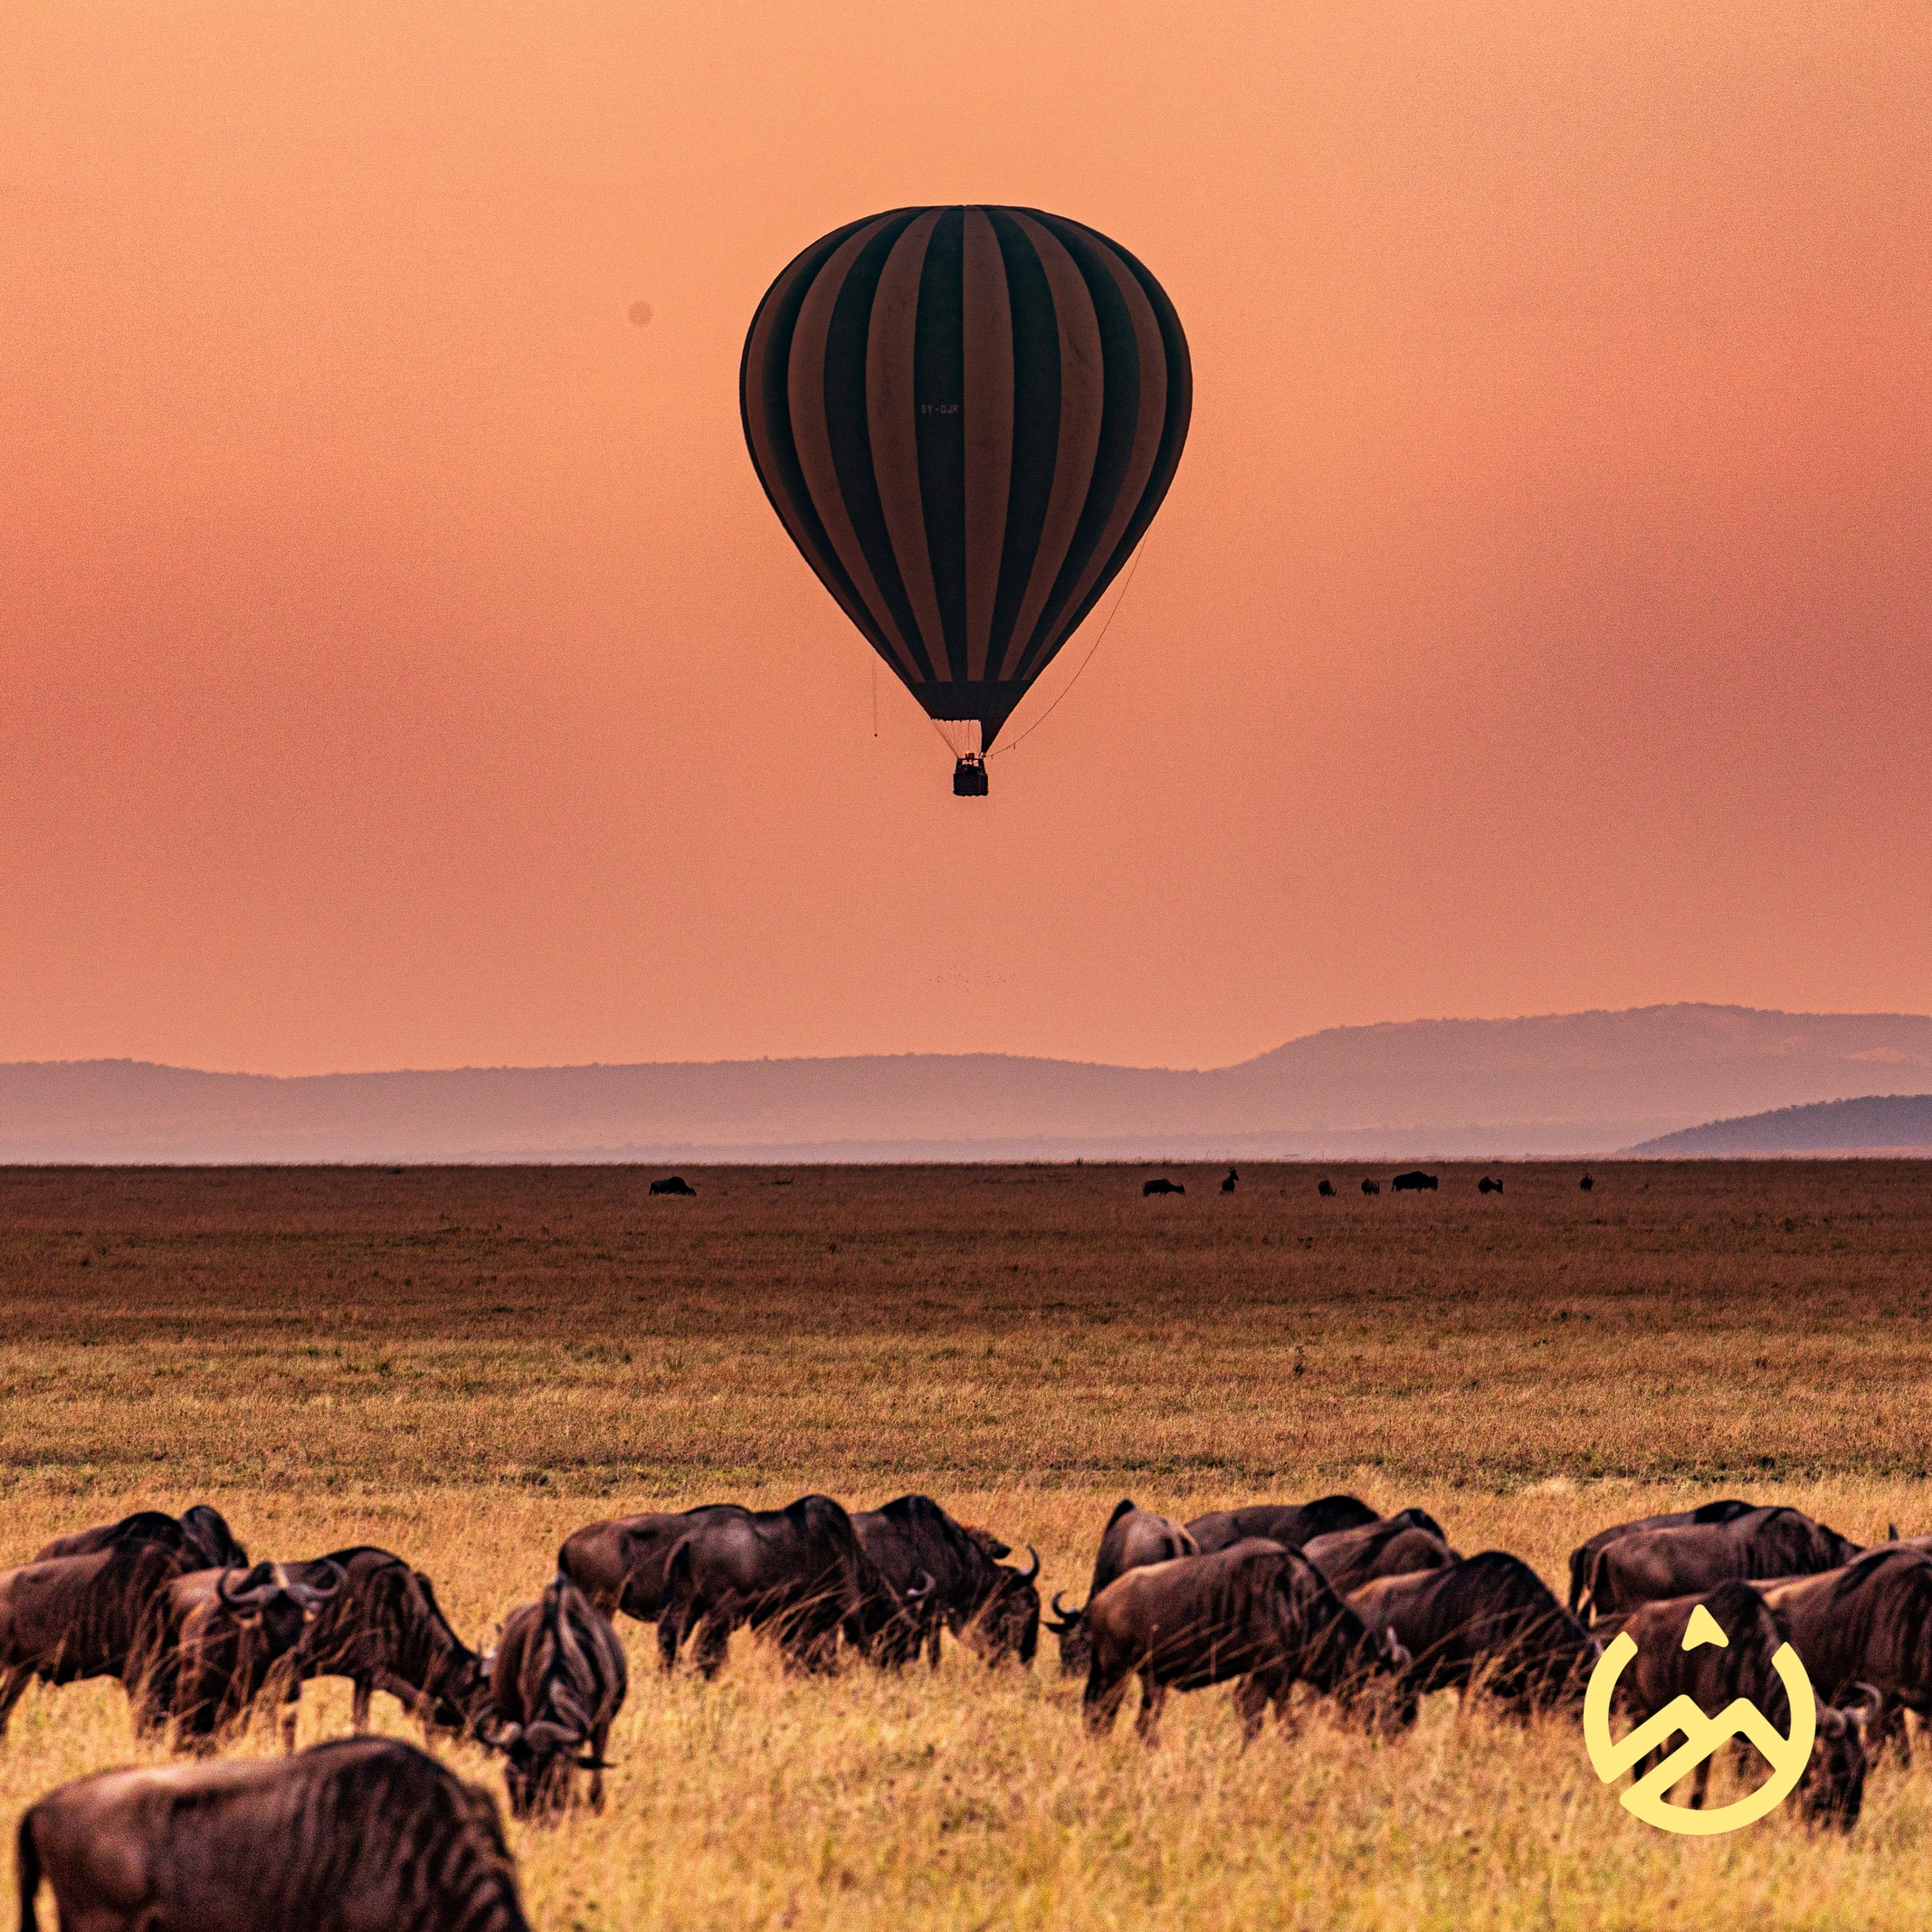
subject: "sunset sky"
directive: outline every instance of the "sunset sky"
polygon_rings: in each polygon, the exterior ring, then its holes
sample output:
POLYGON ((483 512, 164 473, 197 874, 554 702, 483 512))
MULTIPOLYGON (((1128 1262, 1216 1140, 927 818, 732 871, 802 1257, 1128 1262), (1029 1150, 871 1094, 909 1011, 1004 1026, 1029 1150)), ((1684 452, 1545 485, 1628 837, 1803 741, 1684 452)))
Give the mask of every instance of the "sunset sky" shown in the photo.
MULTIPOLYGON (((1335 1023, 1704 999, 1815 1010, 1932 1010, 1932 13, 1920 0, 1349 5, 811 5, 141 6, 26 1, 0 19, 0 1061, 124 1055, 253 1071, 982 1049, 1176 1065, 1222 1064, 1335 1023), (1102 648, 1050 721, 993 766, 988 800, 954 800, 945 747, 903 690, 875 661, 786 539, 746 458, 736 386, 744 328, 772 276, 822 232, 877 209, 963 200, 1042 206, 1116 236, 1161 279, 1189 332, 1196 388, 1190 444, 1102 648)), ((1008 728, 1024 733, 1083 658, 1112 594, 1008 728)))

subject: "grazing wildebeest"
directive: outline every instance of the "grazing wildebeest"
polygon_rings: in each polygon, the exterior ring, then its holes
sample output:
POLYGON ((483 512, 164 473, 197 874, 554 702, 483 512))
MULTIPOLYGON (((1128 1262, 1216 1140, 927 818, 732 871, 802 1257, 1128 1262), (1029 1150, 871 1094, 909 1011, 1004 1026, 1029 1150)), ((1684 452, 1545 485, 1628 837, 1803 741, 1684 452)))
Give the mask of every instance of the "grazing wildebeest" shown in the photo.
POLYGON ((1594 1184, 1593 1175, 1586 1174, 1581 1177, 1579 1185, 1582 1191, 1588 1192, 1593 1191, 1594 1184))
POLYGON ((680 1175, 674 1175, 652 1182, 648 1193, 653 1196, 668 1195, 672 1196, 694 1196, 696 1192, 680 1175))
MULTIPOLYGON (((1638 1648, 1617 1683, 1618 1699, 1640 1724, 1663 1710, 1677 1696, 1685 1695, 1710 1718, 1741 1697, 1755 1705, 1780 1733, 1790 1733, 1789 1699, 1771 1660, 1790 1635, 1783 1619, 1751 1584, 1733 1578, 1708 1594, 1645 1604, 1623 1626, 1638 1648), (1727 1640, 1721 1646, 1706 1638, 1686 1650, 1685 1638, 1693 1614, 1701 1606, 1727 1640)), ((1883 1702, 1872 1686, 1847 1685, 1852 1701, 1841 1708, 1823 1695, 1823 1684, 1813 1677, 1817 1726, 1812 1755, 1797 1787, 1802 1809, 1812 1823, 1831 1822, 1850 1830, 1860 1813, 1866 1765, 1864 1730, 1883 1702)), ((1711 1758, 1708 1756, 1696 1767, 1690 1808, 1701 1808, 1708 1791, 1711 1758)), ((1633 1768, 1641 1777, 1676 1746, 1667 1743, 1633 1768)), ((1740 1759, 1755 1755, 1740 1742, 1740 1759)))
POLYGON ((1334 1197, 1336 1191, 1331 1182, 1328 1178, 1324 1178, 1318 1183, 1318 1194, 1324 1198, 1334 1197))
MULTIPOLYGON (((1410 1660, 1394 1641, 1373 1634, 1302 1554, 1256 1537, 1209 1555, 1185 1556, 1127 1571, 1086 1606, 1093 1653, 1082 1708, 1090 1735, 1110 1731, 1129 1680, 1137 1673, 1143 1689, 1136 1730, 1149 1746, 1155 1742, 1160 1712, 1169 1689, 1191 1690, 1234 1679, 1243 1680, 1237 1699, 1245 1737, 1252 1737, 1270 1702, 1280 1716, 1292 1686, 1301 1680, 1352 1706, 1377 1674, 1402 1673, 1410 1660)), ((1416 1699, 1404 1694, 1391 1714, 1396 1723, 1413 1723, 1416 1699)))
POLYGON ((924 1644, 933 1667, 939 1662, 942 1629, 974 1646, 991 1665, 1014 1656, 1030 1668, 1036 1651, 1040 1621, 1039 1555, 1029 1547, 1030 1566, 1023 1569, 1004 1567, 995 1560, 988 1546, 1004 1555, 1008 1546, 959 1524, 929 1497, 912 1495, 899 1498, 875 1511, 852 1512, 852 1522, 861 1547, 892 1594, 891 1618, 875 1642, 875 1659, 884 1663, 909 1661, 924 1644))
POLYGON ((418 1718, 426 1733, 459 1736, 472 1727, 489 1689, 481 1659, 460 1640, 440 1609, 429 1577, 390 1551, 357 1545, 306 1563, 283 1566, 292 1583, 314 1585, 328 1570, 340 1571, 344 1585, 320 1605, 298 1652, 284 1717, 285 1739, 292 1746, 300 1683, 320 1677, 346 1677, 353 1684, 352 1725, 358 1733, 368 1727, 372 1693, 379 1689, 395 1697, 418 1718))
POLYGON ((1185 1185, 1165 1177, 1157 1177, 1144 1183, 1143 1196, 1175 1194, 1185 1194, 1185 1185))
POLYGON ((1238 1184, 1238 1174, 1232 1166, 1221 1185, 1221 1193, 1231 1194, 1235 1191, 1238 1184))
POLYGON ((1499 1180, 1485 1175, 1479 1181, 1478 1187, 1479 1193, 1486 1195, 1493 1193, 1498 1194, 1503 1191, 1503 1183, 1499 1180))
POLYGON ((1734 1499, 1706 1503, 1688 1511, 1670 1512, 1633 1519, 1601 1529, 1571 1552, 1569 1559, 1569 1587, 1567 1605, 1572 1613, 1582 1613, 1586 1607, 1590 1573, 1599 1551, 1623 1537, 1651 1529, 1681 1528, 1687 1525, 1727 1522, 1759 1507, 1734 1499))
POLYGON ((655 1624, 661 1612, 666 1565, 677 1544, 698 1521, 749 1514, 737 1504, 706 1505, 684 1512, 654 1512, 591 1523, 571 1533, 559 1549, 557 1566, 607 1617, 622 1613, 655 1624))
POLYGON ((788 1667, 814 1670, 833 1668, 841 1634, 862 1655, 870 1655, 874 1639, 920 1600, 925 1589, 896 1594, 864 1552, 846 1510, 829 1497, 812 1495, 777 1510, 719 1515, 692 1523, 668 1558, 658 1628, 660 1662, 670 1670, 688 1637, 700 1674, 710 1679, 724 1661, 731 1631, 743 1624, 775 1635, 788 1667))
POLYGON ((1365 1178, 1361 1184, 1361 1192, 1366 1195, 1378 1195, 1381 1191, 1379 1184, 1372 1179, 1365 1178))
POLYGON ((1419 1170, 1413 1170, 1394 1176, 1391 1185, 1394 1191, 1436 1191, 1439 1185, 1437 1177, 1419 1170))
POLYGON ((1751 1509, 1723 1521, 1637 1531, 1609 1543, 1596 1553, 1588 1576, 1587 1599, 1597 1616, 1625 1614, 1643 1602, 1705 1594, 1729 1577, 1754 1579, 1813 1575, 1841 1566, 1860 1553, 1860 1547, 1794 1508, 1776 1507, 1751 1509))
POLYGON ((575 1769, 591 1770, 591 1805, 601 1809, 607 1736, 627 1692, 627 1669, 623 1647, 611 1623, 567 1578, 558 1575, 536 1603, 519 1605, 506 1618, 493 1659, 489 1705, 480 1717, 479 1734, 488 1747, 506 1753, 506 1784, 514 1813, 519 1816, 558 1812, 569 1803, 575 1769))
POLYGON ((263 1561, 246 1570, 201 1570, 175 1579, 155 1593, 128 1676, 138 1732, 152 1731, 171 1721, 177 1748, 210 1750, 224 1734, 244 1724, 278 1664, 290 1656, 319 1607, 341 1591, 345 1572, 334 1562, 302 1566, 311 1574, 298 1581, 280 1565, 263 1561))
POLYGON ((1932 1720, 1932 1556, 1905 1543, 1878 1544, 1844 1566, 1818 1575, 1766 1582, 1756 1587, 1784 1624, 1819 1696, 1839 1703, 1857 1683, 1872 1685, 1886 1701, 1888 1719, 1901 1710, 1932 1720))
POLYGON ((1391 1630, 1413 1656, 1412 1682, 1418 1694, 1447 1689, 1492 1697, 1518 1717, 1566 1702, 1579 1705, 1600 1648, 1529 1567, 1509 1553, 1491 1550, 1430 1572, 1375 1579, 1349 1594, 1348 1600, 1367 1624, 1391 1630))
POLYGON ((12 1709, 31 1680, 58 1685, 109 1675, 130 1684, 129 1669, 151 1602, 168 1583, 197 1566, 176 1525, 174 1540, 123 1542, 89 1554, 58 1557, 0 1571, 0 1737, 12 1709))
POLYGON ((98 1526, 55 1538, 39 1550, 33 1561, 95 1553, 112 1547, 153 1541, 171 1546, 178 1539, 195 1559, 194 1568, 248 1567, 249 1559, 245 1549, 234 1539, 224 1517, 210 1505, 197 1503, 176 1518, 160 1511, 138 1511, 112 1524, 98 1526))
POLYGON ((379 1926, 417 1932, 528 1932, 494 1798, 405 1743, 362 1737, 324 1744, 290 1757, 106 1770, 57 1787, 24 1813, 15 1844, 22 1932, 37 1932, 35 1897, 44 1875, 67 1932, 362 1932, 379 1926))
MULTIPOLYGON (((1122 1499, 1110 1516, 1098 1553, 1088 1594, 1089 1603, 1127 1570, 1200 1552, 1200 1545, 1188 1528, 1171 1518, 1138 1508, 1130 1499, 1122 1499)), ((1083 1608, 1066 1609, 1057 1591, 1051 1604, 1055 1615, 1046 1623, 1059 1641, 1061 1674, 1073 1675, 1087 1671, 1092 1656, 1083 1608)))
MULTIPOLYGON (((1252 1504, 1232 1509, 1207 1513, 1186 1523, 1185 1528, 1203 1554, 1223 1548, 1247 1537, 1263 1537, 1287 1547, 1300 1547, 1315 1537, 1365 1527, 1382 1520, 1374 1509, 1353 1495, 1333 1494, 1301 1504, 1252 1504)), ((1417 1511, 1408 1511, 1404 1517, 1441 1534, 1439 1527, 1417 1511)))
POLYGON ((1451 1547, 1432 1518, 1420 1509, 1408 1509, 1380 1522, 1312 1537, 1300 1547, 1338 1594, 1345 1595, 1374 1578, 1441 1568, 1461 1560, 1461 1553, 1451 1547))

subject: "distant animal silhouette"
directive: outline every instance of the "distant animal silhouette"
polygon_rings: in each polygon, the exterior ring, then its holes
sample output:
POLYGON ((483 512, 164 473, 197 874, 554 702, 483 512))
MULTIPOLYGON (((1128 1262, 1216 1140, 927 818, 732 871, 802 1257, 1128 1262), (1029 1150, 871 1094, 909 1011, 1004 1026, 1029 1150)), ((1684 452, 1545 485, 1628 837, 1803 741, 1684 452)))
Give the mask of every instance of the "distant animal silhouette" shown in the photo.
POLYGON ((668 1178, 653 1181, 650 1185, 649 1192, 651 1195, 694 1196, 696 1192, 680 1175, 673 1175, 668 1178))
POLYGON ((1232 1194, 1236 1189, 1239 1175, 1232 1166, 1227 1175, 1221 1184, 1221 1192, 1224 1194, 1232 1194))
POLYGON ((1479 1193, 1486 1195, 1492 1193, 1499 1194, 1503 1191, 1503 1182, 1486 1175, 1478 1184, 1479 1193))
POLYGON ((1594 1190, 1594 1177, 1587 1173, 1582 1176, 1579 1185, 1583 1191, 1587 1192, 1594 1190))
POLYGON ((1362 1192, 1366 1195, 1378 1195, 1381 1190, 1379 1184, 1373 1180, 1365 1178, 1361 1184, 1362 1192))
POLYGON ((1156 1177, 1145 1183, 1143 1188, 1143 1197, 1159 1194, 1185 1194, 1185 1190, 1184 1185, 1165 1177, 1156 1177))
POLYGON ((1439 1185, 1437 1177, 1419 1170, 1413 1170, 1393 1177, 1392 1185, 1394 1191, 1435 1191, 1439 1185))
POLYGON ((1336 1191, 1330 1180, 1324 1178, 1318 1185, 1318 1194, 1323 1197, 1333 1197, 1336 1191))

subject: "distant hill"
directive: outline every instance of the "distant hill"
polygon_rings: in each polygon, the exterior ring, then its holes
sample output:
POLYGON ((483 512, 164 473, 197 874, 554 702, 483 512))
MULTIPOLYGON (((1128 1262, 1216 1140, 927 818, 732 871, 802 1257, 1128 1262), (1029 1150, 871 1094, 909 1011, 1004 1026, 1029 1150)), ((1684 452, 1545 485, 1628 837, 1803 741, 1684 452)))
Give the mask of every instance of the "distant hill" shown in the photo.
POLYGON ((1717 1118, 1932 1081, 1932 1017, 1909 1015, 1820 1015, 1683 1004, 1496 1021, 1428 1021, 1327 1029, 1232 1067, 1194 1072, 978 1054, 357 1073, 294 1078, 199 1071, 127 1061, 0 1064, 0 1162, 167 1162, 542 1160, 823 1160, 1485 1156, 1599 1154, 1717 1118))
POLYGON ((1637 1155, 1689 1157, 1869 1153, 1932 1155, 1932 1094, 1871 1096, 1790 1107, 1737 1118, 1716 1121, 1650 1140, 1630 1150, 1637 1155))

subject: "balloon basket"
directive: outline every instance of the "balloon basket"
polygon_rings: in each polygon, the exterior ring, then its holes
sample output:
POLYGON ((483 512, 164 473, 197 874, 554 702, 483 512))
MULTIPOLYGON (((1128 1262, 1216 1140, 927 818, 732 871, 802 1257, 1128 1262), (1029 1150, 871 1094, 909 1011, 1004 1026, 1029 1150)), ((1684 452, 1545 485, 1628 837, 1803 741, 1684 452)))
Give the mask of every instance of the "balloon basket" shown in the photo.
POLYGON ((983 757, 977 754, 968 753, 959 757, 956 765, 952 785, 954 795, 965 797, 983 797, 988 795, 987 776, 983 757))

